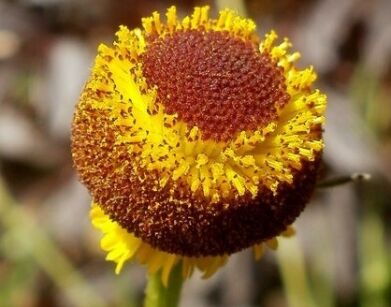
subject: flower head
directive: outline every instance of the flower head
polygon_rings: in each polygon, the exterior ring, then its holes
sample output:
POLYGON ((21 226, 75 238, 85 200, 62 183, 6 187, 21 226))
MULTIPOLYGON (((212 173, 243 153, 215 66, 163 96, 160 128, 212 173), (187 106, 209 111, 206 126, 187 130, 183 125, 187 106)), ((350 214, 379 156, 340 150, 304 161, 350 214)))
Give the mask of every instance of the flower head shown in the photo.
POLYGON ((310 87, 317 76, 311 67, 299 71, 294 65, 300 54, 288 52, 291 45, 287 38, 275 46, 277 35, 273 30, 261 40, 256 34, 254 21, 237 16, 230 10, 222 10, 216 20, 208 17, 208 7, 195 8, 192 15, 179 20, 174 6, 167 10, 166 21, 162 21, 158 12, 142 20, 143 28, 130 31, 122 25, 113 46, 100 45, 94 67, 76 109, 72 132, 72 152, 75 166, 83 182, 91 192, 94 202, 91 212, 92 222, 105 233, 101 247, 108 251, 108 259, 116 262, 118 272, 126 260, 134 258, 148 265, 150 271, 162 270, 163 279, 167 279, 173 265, 182 260, 184 276, 189 276, 195 266, 209 275, 225 262, 228 255, 248 247, 254 247, 258 257, 266 244, 275 248, 276 237, 286 232, 305 206, 314 188, 321 152, 323 147, 322 128, 326 99, 325 95, 310 87))

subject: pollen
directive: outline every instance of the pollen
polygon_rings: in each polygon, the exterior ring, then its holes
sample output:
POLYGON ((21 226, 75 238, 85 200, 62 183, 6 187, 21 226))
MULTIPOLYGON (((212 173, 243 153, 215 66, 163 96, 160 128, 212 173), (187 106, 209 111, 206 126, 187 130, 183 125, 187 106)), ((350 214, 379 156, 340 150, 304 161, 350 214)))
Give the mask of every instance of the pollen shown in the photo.
POLYGON ((142 59, 144 75, 150 87, 157 86, 159 100, 164 104, 166 114, 178 114, 178 119, 184 121, 190 127, 198 126, 201 131, 203 139, 212 139, 216 141, 228 141, 239 131, 254 131, 258 128, 265 126, 277 118, 277 108, 282 108, 289 100, 289 96, 286 91, 285 79, 282 70, 267 52, 260 53, 258 46, 252 40, 235 37, 226 32, 197 30, 176 31, 171 35, 160 37, 155 35, 149 38, 149 46, 142 59))

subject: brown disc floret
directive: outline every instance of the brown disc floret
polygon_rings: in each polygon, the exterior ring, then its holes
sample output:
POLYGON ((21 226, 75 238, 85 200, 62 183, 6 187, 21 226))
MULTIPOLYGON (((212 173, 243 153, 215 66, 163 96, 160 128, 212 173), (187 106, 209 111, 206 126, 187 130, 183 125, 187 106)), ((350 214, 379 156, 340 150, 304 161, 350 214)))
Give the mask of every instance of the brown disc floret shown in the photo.
POLYGON ((265 126, 277 117, 276 109, 286 104, 289 100, 289 96, 286 92, 285 79, 282 71, 271 58, 269 54, 260 52, 257 44, 250 40, 244 40, 224 32, 192 30, 181 30, 165 36, 149 36, 147 50, 142 57, 143 71, 149 86, 157 86, 159 101, 164 105, 166 114, 175 114, 190 127, 196 126, 200 128, 204 139, 213 139, 219 141, 226 141, 232 138, 235 133, 245 130, 250 131, 265 126))
POLYGON ((180 192, 174 193, 170 190, 173 182, 168 182, 164 189, 156 190, 157 173, 149 172, 136 174, 129 161, 137 159, 136 155, 129 152, 127 146, 115 144, 116 129, 106 113, 95 109, 86 101, 78 110, 74 120, 72 134, 72 149, 75 166, 83 182, 107 215, 129 232, 134 234, 145 242, 160 250, 185 256, 212 256, 232 253, 276 236, 292 223, 304 208, 314 188, 318 165, 319 157, 313 162, 303 162, 303 168, 295 172, 292 184, 281 184, 275 195, 269 190, 261 189, 257 197, 253 198, 248 193, 229 202, 219 202, 211 204, 208 198, 195 197, 187 187, 183 186, 180 192))

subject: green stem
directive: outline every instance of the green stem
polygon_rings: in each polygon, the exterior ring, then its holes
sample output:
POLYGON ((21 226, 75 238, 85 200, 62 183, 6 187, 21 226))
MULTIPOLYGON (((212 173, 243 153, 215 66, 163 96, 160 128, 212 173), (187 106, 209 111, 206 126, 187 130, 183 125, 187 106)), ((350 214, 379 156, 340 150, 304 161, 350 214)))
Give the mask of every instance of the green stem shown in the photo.
POLYGON ((107 306, 102 299, 93 289, 85 278, 80 274, 67 257, 56 244, 45 232, 42 228, 42 225, 37 222, 32 214, 14 200, 5 188, 0 177, 0 226, 4 227, 5 232, 10 233, 15 233, 14 238, 20 239, 13 242, 15 247, 26 251, 35 261, 40 267, 65 294, 73 306, 83 307, 86 306, 107 306))
POLYGON ((360 293, 361 297, 361 307, 379 307, 388 306, 387 301, 387 292, 390 286, 390 282, 391 278, 389 265, 387 257, 388 257, 386 242, 386 232, 380 216, 381 215, 372 208, 365 210, 360 227, 360 240, 359 245, 360 249, 359 260, 361 264, 360 269, 361 289, 360 293))
POLYGON ((314 307, 316 305, 313 299, 308 279, 304 261, 304 257, 302 250, 296 237, 294 237, 284 241, 280 244, 276 254, 282 280, 284 287, 284 291, 287 297, 287 302, 289 307, 314 307))
POLYGON ((181 265, 177 264, 172 271, 170 275, 169 281, 167 287, 163 285, 160 272, 153 274, 148 274, 148 281, 146 289, 145 307, 174 307, 178 306, 181 291, 183 282, 182 274, 181 269, 181 265))
POLYGON ((329 188, 339 186, 348 183, 354 182, 367 181, 371 179, 371 175, 367 173, 352 173, 354 174, 342 176, 329 179, 327 179, 324 181, 318 183, 316 187, 319 189, 324 188, 329 188))

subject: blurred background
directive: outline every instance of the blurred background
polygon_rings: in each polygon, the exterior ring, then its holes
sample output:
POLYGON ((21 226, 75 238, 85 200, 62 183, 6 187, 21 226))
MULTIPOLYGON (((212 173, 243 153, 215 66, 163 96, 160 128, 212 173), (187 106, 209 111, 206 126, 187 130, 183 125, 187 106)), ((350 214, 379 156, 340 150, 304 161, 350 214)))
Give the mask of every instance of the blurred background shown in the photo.
POLYGON ((88 74, 100 42, 112 43, 118 25, 139 26, 141 17, 148 16, 155 10, 163 12, 169 5, 176 4, 180 15, 190 13, 194 5, 209 4, 215 17, 218 8, 230 6, 255 20, 261 35, 273 28, 282 36, 289 36, 302 55, 299 66, 314 65, 319 74, 317 86, 329 96, 324 163, 321 175, 326 178, 358 172, 372 173, 372 180, 317 191, 307 209, 296 223, 297 237, 290 239, 281 239, 278 252, 268 252, 261 261, 256 263, 248 250, 232 257, 227 265, 212 278, 204 282, 197 273, 185 284, 181 306, 257 306, 276 307, 391 306, 391 188, 391 0, 315 0, 177 1, 43 0, 0 0, 0 306, 141 306, 145 282, 145 269, 138 265, 127 265, 121 275, 114 276, 114 265, 104 260, 105 255, 99 248, 100 234, 91 227, 88 218, 90 198, 85 188, 78 183, 70 156, 70 125, 74 107, 88 74))

